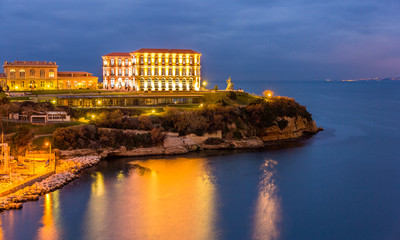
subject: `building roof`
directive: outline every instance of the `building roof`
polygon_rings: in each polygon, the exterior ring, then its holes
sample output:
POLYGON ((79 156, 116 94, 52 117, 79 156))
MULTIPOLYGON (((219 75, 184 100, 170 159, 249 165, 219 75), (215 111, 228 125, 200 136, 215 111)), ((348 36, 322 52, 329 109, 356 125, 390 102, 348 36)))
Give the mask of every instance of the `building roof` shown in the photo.
POLYGON ((147 48, 143 48, 132 52, 133 53, 171 53, 188 54, 200 54, 199 52, 189 49, 155 49, 147 48))
POLYGON ((4 66, 53 66, 51 67, 57 66, 56 63, 57 62, 53 62, 49 61, 50 62, 44 61, 21 61, 7 62, 7 60, 4 64, 4 66))
POLYGON ((114 52, 110 53, 106 55, 103 56, 117 56, 126 57, 130 57, 130 53, 124 52, 114 52))
POLYGON ((56 73, 61 74, 87 74, 92 75, 91 73, 82 71, 59 71, 56 73))

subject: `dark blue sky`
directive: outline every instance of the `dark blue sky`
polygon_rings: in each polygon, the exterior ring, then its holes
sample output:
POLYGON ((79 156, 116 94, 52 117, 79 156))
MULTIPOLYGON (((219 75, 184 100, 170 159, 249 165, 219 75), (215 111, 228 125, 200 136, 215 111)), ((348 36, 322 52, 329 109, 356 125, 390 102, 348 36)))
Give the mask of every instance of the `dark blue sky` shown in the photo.
POLYGON ((101 56, 111 52, 128 52, 141 48, 190 48, 202 52, 203 76, 213 82, 222 81, 231 75, 234 82, 252 80, 266 81, 343 79, 382 76, 387 77, 400 76, 400 0, 340 0, 332 1, 310 0, 267 0, 263 1, 247 0, 199 0, 195 1, 181 0, 155 0, 151 1, 103 0, 0 0, 0 61, 27 60, 54 60, 60 65, 59 70, 80 70, 92 72, 97 76, 101 75, 101 56))

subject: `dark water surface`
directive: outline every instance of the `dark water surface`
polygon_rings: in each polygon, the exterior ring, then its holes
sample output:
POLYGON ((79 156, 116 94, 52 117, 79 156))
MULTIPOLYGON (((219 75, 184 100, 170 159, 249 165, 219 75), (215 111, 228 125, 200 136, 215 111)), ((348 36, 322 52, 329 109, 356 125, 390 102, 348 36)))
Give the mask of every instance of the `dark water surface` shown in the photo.
POLYGON ((41 197, 39 201, 25 203, 22 210, 0 213, 0 232, 4 239, 206 239, 391 239, 400 239, 400 83, 341 83, 323 82, 317 83, 257 82, 246 85, 247 91, 259 93, 263 89, 272 89, 279 95, 294 97, 311 112, 318 125, 327 129, 312 138, 298 143, 290 143, 281 148, 272 148, 264 151, 210 152, 168 158, 126 159, 114 159, 102 162, 99 166, 89 170, 79 179, 62 189, 41 197))

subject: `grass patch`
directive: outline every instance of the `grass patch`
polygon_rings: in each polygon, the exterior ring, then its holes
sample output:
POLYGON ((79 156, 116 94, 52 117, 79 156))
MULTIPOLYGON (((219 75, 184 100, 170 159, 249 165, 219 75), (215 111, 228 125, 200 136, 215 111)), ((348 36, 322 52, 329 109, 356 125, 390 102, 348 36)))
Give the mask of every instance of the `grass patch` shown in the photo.
POLYGON ((49 150, 49 147, 45 146, 45 143, 48 142, 54 147, 53 140, 52 136, 41 136, 43 137, 39 137, 33 140, 31 143, 29 150, 49 150))

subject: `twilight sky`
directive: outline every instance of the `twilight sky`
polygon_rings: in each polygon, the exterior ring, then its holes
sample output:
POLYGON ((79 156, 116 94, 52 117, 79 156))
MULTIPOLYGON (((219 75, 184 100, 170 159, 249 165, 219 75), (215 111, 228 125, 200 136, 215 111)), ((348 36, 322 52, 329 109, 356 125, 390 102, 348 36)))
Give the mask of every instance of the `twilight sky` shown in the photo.
POLYGON ((90 71, 101 78, 101 56, 111 52, 128 52, 142 48, 191 48, 202 53, 202 65, 203 77, 212 82, 222 81, 231 75, 234 82, 250 80, 269 81, 343 79, 380 76, 387 77, 400 76, 400 0, 335 0, 331 1, 315 0, 199 0, 195 1, 183 0, 64 0, 60 1, 48 0, 0 0, 0 61, 29 60, 49 60, 58 62, 59 70, 90 71))

